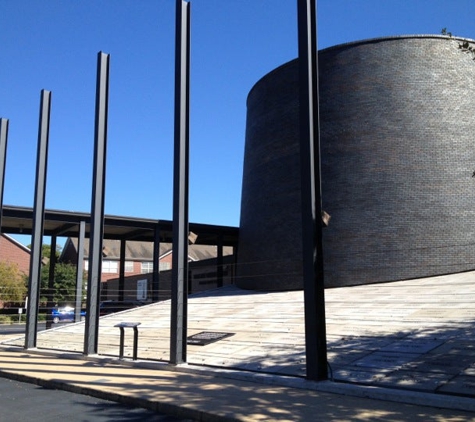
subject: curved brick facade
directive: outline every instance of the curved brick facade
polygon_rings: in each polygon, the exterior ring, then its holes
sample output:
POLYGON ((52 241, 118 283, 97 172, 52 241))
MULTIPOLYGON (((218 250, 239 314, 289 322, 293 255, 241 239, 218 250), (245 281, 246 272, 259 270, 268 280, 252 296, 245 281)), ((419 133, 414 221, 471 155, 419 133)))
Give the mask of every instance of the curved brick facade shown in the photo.
MULTIPOLYGON (((475 61, 458 47, 463 40, 438 36, 408 36, 370 40, 337 46, 319 52, 320 103, 323 209, 332 216, 330 226, 324 229, 325 285, 329 287, 361 284, 415 278, 475 269, 475 178, 471 177, 475 167, 475 61)), ((237 285, 243 288, 266 290, 302 289, 301 266, 300 186, 298 134, 298 61, 292 61, 274 70, 259 81, 249 93, 243 181, 237 285)))

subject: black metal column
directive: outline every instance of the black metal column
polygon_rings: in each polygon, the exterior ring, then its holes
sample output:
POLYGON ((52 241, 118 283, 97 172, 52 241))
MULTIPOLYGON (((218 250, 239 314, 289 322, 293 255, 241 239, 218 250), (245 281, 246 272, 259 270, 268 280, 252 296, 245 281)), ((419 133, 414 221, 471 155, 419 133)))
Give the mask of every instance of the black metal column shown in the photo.
POLYGON ((45 199, 47 168, 47 160, 49 136, 49 131, 51 104, 51 91, 41 90, 40 119, 38 137, 36 173, 35 194, 33 213, 32 242, 30 260, 30 272, 28 286, 28 301, 25 338, 25 349, 35 348, 37 336, 37 321, 39 302, 42 250, 42 242, 44 221, 45 199))
POLYGON ((56 255, 57 239, 56 235, 52 235, 51 239, 49 263, 48 289, 47 295, 48 299, 47 305, 46 328, 48 329, 52 327, 53 320, 51 310, 55 306, 54 299, 54 295, 55 291, 54 286, 55 275, 56 259, 56 255))
POLYGON ((158 224, 155 228, 154 234, 153 255, 153 262, 152 285, 152 302, 159 302, 160 273, 160 228, 158 224))
POLYGON ((4 183, 5 178, 6 156, 7 145, 9 124, 9 120, 4 118, 0 118, 0 234, 1 230, 3 207, 4 183))
POLYGON ((121 238, 120 243, 120 257, 119 270, 118 293, 118 300, 120 301, 124 301, 125 278, 125 266, 126 244, 126 240, 121 238))
POLYGON ((307 379, 315 380, 323 380, 328 379, 324 288, 322 225, 321 183, 320 168, 319 111, 318 84, 318 61, 316 27, 316 0, 298 0, 298 21, 300 112, 300 139, 302 199, 303 274, 304 280, 305 326, 307 379))
POLYGON ((87 305, 84 350, 84 355, 97 354, 98 350, 98 339, 100 292, 102 260, 102 251, 104 224, 104 209, 106 162, 107 127, 109 90, 109 77, 110 55, 98 52, 97 73, 95 131, 94 163, 93 178, 93 190, 91 210, 91 222, 87 295, 87 305))
POLYGON ((224 271, 223 254, 223 236, 219 234, 217 241, 217 287, 223 287, 224 283, 223 278, 224 271))
POLYGON ((172 273, 170 363, 175 364, 186 362, 187 305, 188 253, 188 188, 189 166, 189 90, 190 24, 190 3, 181 0, 177 0, 176 5, 175 85, 175 105, 174 190, 173 215, 173 242, 172 273))
POLYGON ((76 285, 75 308, 75 322, 79 322, 81 318, 80 314, 82 305, 83 285, 84 259, 85 230, 85 221, 81 221, 79 225, 78 248, 77 262, 76 271, 76 285))

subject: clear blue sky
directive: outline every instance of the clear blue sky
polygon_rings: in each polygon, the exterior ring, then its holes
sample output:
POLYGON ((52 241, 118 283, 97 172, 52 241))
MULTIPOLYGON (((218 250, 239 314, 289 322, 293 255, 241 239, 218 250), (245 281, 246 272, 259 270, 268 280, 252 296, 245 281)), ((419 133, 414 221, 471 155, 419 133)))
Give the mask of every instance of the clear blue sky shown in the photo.
MULTIPOLYGON (((172 219, 173 131, 174 46, 175 0, 0 0, 0 117, 10 119, 4 199, 6 205, 33 206, 40 89, 52 90, 52 109, 46 199, 46 208, 90 212, 91 198, 96 60, 99 50, 111 54, 110 102, 105 210, 107 214, 162 219, 172 219)), ((247 93, 259 79, 274 68, 297 56, 296 0, 191 0, 192 24, 190 161, 190 221, 238 226, 239 218, 247 93)), ((445 27, 456 36, 475 38, 475 0, 318 0, 318 44, 320 49, 342 43, 375 37, 412 34, 438 34, 445 27)))

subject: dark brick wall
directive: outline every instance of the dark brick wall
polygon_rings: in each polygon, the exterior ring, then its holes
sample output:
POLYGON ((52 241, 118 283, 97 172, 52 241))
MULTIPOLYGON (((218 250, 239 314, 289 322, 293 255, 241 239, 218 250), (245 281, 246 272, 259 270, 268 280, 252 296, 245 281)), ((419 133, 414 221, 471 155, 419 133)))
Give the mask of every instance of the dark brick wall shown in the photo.
MULTIPOLYGON (((338 46, 319 52, 323 207, 332 217, 329 227, 324 229, 325 285, 330 287, 414 278, 475 269, 475 178, 471 177, 475 167, 475 60, 458 48, 460 40, 437 36, 413 36, 377 39, 338 46)), ((281 290, 301 288, 300 195, 298 136, 298 62, 292 61, 274 70, 259 81, 249 93, 242 200, 237 284, 243 288, 281 290)))
POLYGON ((299 150, 296 138, 298 131, 298 119, 296 113, 298 107, 296 70, 295 66, 285 65, 263 78, 253 89, 248 98, 246 136, 238 259, 237 284, 243 288, 261 287, 265 289, 275 289, 288 288, 289 283, 295 283, 295 288, 301 288, 301 246, 297 238, 300 232, 300 223, 298 219, 300 211, 300 179, 298 178, 299 150))

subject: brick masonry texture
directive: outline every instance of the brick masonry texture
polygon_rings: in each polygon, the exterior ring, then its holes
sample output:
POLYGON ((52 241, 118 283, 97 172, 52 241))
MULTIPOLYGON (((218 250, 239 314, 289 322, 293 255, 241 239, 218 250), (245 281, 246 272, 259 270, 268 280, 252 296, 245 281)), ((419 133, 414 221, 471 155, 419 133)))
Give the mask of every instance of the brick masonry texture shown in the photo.
POLYGON ((2 235, 0 237, 0 261, 5 263, 10 264, 16 265, 21 272, 26 275, 30 274, 29 273, 30 261, 30 254, 27 248, 21 245, 8 236, 2 235))
MULTIPOLYGON (((369 40, 336 46, 319 52, 320 119, 323 209, 331 215, 330 225, 324 231, 325 286, 334 287, 416 278, 475 269, 475 179, 471 176, 475 168, 475 60, 458 48, 463 39, 440 36, 403 36, 369 40)), ((302 289, 298 104, 298 62, 294 60, 272 71, 257 82, 248 96, 246 136, 237 277, 237 286, 248 289, 271 290, 302 289)))

